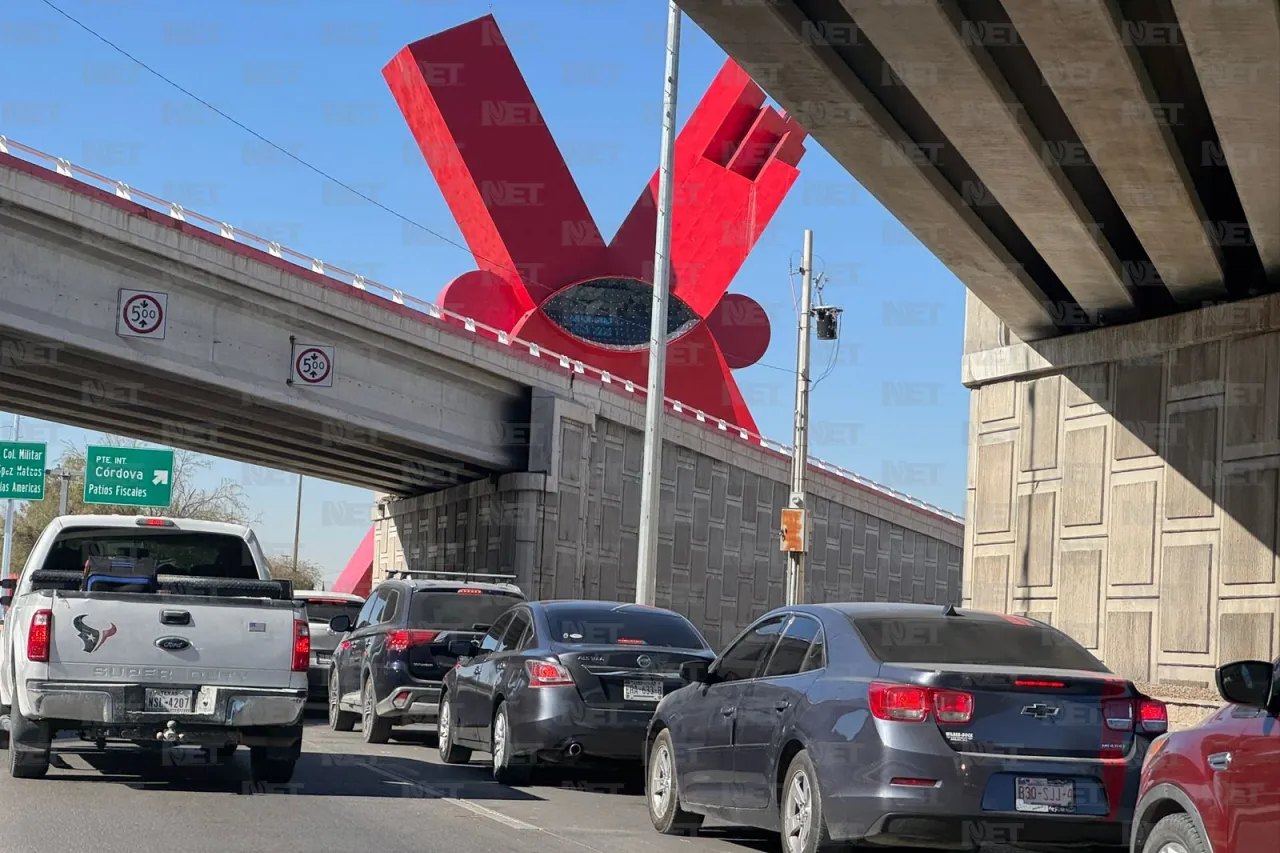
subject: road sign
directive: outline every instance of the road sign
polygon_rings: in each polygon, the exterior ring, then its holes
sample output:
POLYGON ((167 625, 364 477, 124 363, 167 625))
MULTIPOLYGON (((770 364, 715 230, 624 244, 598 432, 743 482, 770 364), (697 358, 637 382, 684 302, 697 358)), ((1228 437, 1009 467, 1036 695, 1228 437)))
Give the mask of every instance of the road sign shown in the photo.
POLYGON ((291 383, 297 383, 313 387, 332 387, 333 381, 334 347, 294 343, 292 351, 291 383))
POLYGON ((45 475, 47 448, 45 443, 2 441, 0 445, 0 499, 39 501, 45 498, 45 475))
POLYGON ((119 292, 117 323, 117 336, 164 340, 167 322, 167 293, 153 292, 122 289, 119 292))
POLYGON ((84 478, 84 503, 89 504, 168 508, 171 504, 174 451, 160 449, 104 446, 89 446, 86 450, 86 462, 84 478))

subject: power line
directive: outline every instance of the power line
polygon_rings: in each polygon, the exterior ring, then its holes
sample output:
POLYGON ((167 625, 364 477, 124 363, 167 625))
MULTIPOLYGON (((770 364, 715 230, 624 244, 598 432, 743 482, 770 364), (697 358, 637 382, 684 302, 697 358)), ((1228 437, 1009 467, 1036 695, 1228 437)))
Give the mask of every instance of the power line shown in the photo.
MULTIPOLYGON (((384 204, 294 154, 256 131, 162 73, 53 3, 48 0, 40 0, 48 7, 87 33, 170 86, 186 95, 250 135, 323 178, 345 189, 365 201, 444 242, 449 245, 462 250, 479 260, 501 267, 507 266, 478 255, 469 248, 451 239, 384 204)), ((518 270, 510 270, 518 274, 518 270)))

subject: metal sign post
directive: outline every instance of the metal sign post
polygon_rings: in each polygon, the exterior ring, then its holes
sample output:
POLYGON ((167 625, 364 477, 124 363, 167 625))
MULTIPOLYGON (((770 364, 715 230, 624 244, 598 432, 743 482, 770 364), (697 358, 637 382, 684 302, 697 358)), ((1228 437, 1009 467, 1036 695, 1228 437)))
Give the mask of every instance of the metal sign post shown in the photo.
POLYGON ((656 599, 658 529, 663 418, 665 413, 664 405, 670 260, 672 198, 681 12, 674 0, 669 1, 661 160, 657 212, 657 235, 655 255, 645 434, 638 550, 636 603, 653 606, 656 599))
MULTIPOLYGON (((6 502, 4 537, 2 549, 0 556, 0 577, 8 577, 10 572, 10 562, 12 551, 12 544, 14 528, 14 514, 15 506, 14 501, 11 497, 6 502)), ((12 440, 16 443, 19 439, 21 420, 21 416, 15 414, 13 419, 12 440)))

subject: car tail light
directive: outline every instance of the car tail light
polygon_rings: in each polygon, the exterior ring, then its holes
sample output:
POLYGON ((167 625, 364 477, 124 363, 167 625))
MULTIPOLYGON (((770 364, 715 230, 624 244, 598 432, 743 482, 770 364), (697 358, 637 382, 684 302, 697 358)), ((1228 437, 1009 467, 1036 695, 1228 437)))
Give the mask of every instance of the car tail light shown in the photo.
POLYGON ((529 677, 529 687, 550 687, 573 686, 575 682, 566 668, 560 664, 547 661, 526 661, 526 667, 529 677))
POLYGON ((162 518, 138 518, 136 524, 139 526, 164 527, 172 527, 176 526, 174 522, 168 519, 162 518))
POLYGON ((292 672, 306 672, 309 667, 311 655, 311 640, 308 622, 304 620, 295 620, 292 666, 292 672))
POLYGON ((1140 728, 1146 733, 1157 734, 1165 733, 1168 728, 1168 714, 1166 704, 1161 701, 1144 697, 1139 700, 1137 717, 1140 728))
POLYGON ((890 780, 890 784, 895 786, 918 787, 938 787, 938 780, 917 778, 896 777, 890 780))
POLYGON ((397 630, 389 633, 386 639, 386 649, 389 651, 402 652, 411 647, 430 643, 434 641, 438 633, 434 631, 412 630, 397 630))
POLYGON ((1062 689, 1066 687, 1066 682, 1029 679, 1016 679, 1014 683, 1015 687, 1024 688, 1055 689, 1062 689))
POLYGON ((457 590, 457 594, 468 595, 483 595, 483 590, 476 588, 462 588, 457 590))
POLYGON ((1133 701, 1129 699, 1119 699, 1117 700, 1108 700, 1103 703, 1103 713, 1106 726, 1113 731, 1134 731, 1134 714, 1133 701))
POLYGON ((968 693, 956 691, 934 691, 933 696, 933 706, 935 715, 938 721, 942 723, 960 724, 969 723, 972 719, 974 704, 974 697, 968 693))
POLYGON ((944 690, 907 685, 898 685, 873 682, 869 689, 869 701, 871 713, 878 719, 894 721, 921 722, 927 720, 932 711, 939 723, 952 724, 963 724, 971 721, 974 709, 974 696, 962 691, 944 690))
POLYGON ((915 722, 921 722, 928 718, 929 710, 929 690, 920 687, 872 683, 869 690, 870 708, 872 715, 879 719, 915 722))
POLYGON ((617 641, 618 644, 629 645, 644 645, 645 641, 636 639, 620 638, 617 641))
POLYGON ((29 627, 27 641, 27 659, 34 662, 49 662, 50 656, 53 614, 51 609, 41 609, 34 613, 29 627))

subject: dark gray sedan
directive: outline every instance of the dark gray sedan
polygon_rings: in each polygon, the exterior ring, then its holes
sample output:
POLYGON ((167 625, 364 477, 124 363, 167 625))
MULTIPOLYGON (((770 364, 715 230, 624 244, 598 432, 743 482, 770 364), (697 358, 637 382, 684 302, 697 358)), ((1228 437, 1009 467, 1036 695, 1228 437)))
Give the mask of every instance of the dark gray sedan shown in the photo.
POLYGON ((1111 672, 1080 644, 1046 624, 1018 617, 927 605, 854 603, 811 605, 774 610, 743 631, 709 667, 692 662, 684 666, 689 685, 666 696, 657 707, 647 735, 646 795, 654 828, 669 834, 695 833, 705 816, 782 833, 787 853, 814 853, 833 844, 861 841, 960 850, 996 843, 1051 849, 1095 844, 1123 850, 1147 747, 1167 726, 1166 708, 1111 672))

